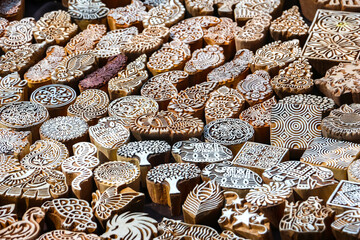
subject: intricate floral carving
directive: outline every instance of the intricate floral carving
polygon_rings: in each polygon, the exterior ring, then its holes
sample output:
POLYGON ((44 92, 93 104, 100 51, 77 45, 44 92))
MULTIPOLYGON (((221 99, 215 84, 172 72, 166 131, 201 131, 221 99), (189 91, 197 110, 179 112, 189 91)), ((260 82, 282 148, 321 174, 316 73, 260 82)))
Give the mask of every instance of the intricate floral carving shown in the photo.
POLYGON ((19 21, 14 21, 10 22, 8 26, 6 28, 4 35, 0 40, 0 45, 1 49, 5 52, 12 50, 21 49, 26 46, 30 46, 32 42, 33 36, 33 29, 35 26, 35 19, 31 17, 32 18, 24 18, 19 21))
POLYGON ((303 150, 307 149, 312 139, 316 138, 321 136, 320 126, 322 115, 321 111, 319 107, 313 105, 281 104, 276 104, 272 109, 271 116, 270 129, 271 135, 270 139, 271 141, 271 145, 288 148, 290 149, 303 151, 303 150))
POLYGON ((128 64, 125 69, 119 72, 117 77, 110 79, 108 83, 108 90, 111 100, 122 97, 138 93, 140 88, 144 82, 148 79, 148 73, 146 70, 146 56, 147 55, 143 54, 134 61, 128 64))
POLYGON ((233 231, 237 235, 252 239, 267 239, 272 237, 270 228, 270 224, 268 218, 264 216, 264 214, 260 212, 258 207, 248 203, 235 192, 229 191, 224 193, 226 203, 225 201, 225 206, 222 210, 222 214, 218 221, 218 222, 222 229, 228 229, 233 231))
POLYGON ((335 108, 335 102, 331 98, 314 95, 308 94, 296 94, 298 95, 294 95, 288 96, 280 100, 279 99, 279 103, 284 104, 300 104, 313 105, 317 106, 321 109, 323 113, 327 114, 332 110, 335 108))
POLYGON ((131 26, 135 26, 139 28, 142 28, 142 22, 144 18, 147 14, 146 10, 146 6, 141 1, 137 0, 133 0, 132 3, 124 7, 114 8, 116 9, 110 9, 107 18, 110 29, 113 30, 123 28, 127 28, 131 26))
POLYGON ((143 26, 146 28, 151 26, 164 25, 167 27, 171 27, 173 25, 177 23, 184 18, 185 13, 185 9, 181 2, 178 0, 165 0, 164 2, 156 7, 151 8, 148 12, 148 14, 144 16, 143 21, 143 26))
POLYGON ((71 23, 71 17, 67 12, 62 10, 57 10, 59 11, 54 11, 45 13, 44 16, 39 19, 34 27, 34 36, 37 42, 41 42, 44 41, 51 45, 55 44, 60 45, 65 45, 65 43, 77 33, 78 27, 75 23, 71 23))
POLYGON ((337 179, 347 179, 346 171, 351 163, 360 155, 360 145, 349 142, 340 141, 330 138, 315 138, 311 143, 302 156, 300 161, 308 163, 314 165, 318 166, 322 166, 331 169, 334 173, 334 177, 337 179))
POLYGON ((158 104, 153 100, 149 98, 135 95, 130 96, 126 96, 112 101, 108 108, 109 116, 114 117, 118 117, 116 118, 123 119, 127 124, 124 126, 130 126, 133 121, 138 117, 144 114, 148 114, 157 113, 159 109, 158 104))
POLYGON ((65 51, 70 55, 71 54, 78 53, 82 51, 87 51, 93 49, 100 40, 106 33, 106 26, 102 24, 89 24, 86 29, 81 32, 74 37, 67 43, 65 47, 65 51))
POLYGON ((67 178, 67 184, 71 187, 73 192, 78 199, 90 200, 92 191, 92 179, 93 174, 92 170, 100 164, 99 159, 94 156, 97 152, 97 148, 93 144, 86 142, 80 142, 73 145, 73 149, 74 155, 68 158, 63 161, 61 167, 63 172, 67 178))
POLYGON ((30 140, 29 140, 31 132, 27 131, 23 131, 25 132, 10 130, 11 129, 0 128, 0 154, 11 155, 19 159, 23 158, 29 151, 30 144, 30 140))
POLYGON ((89 89, 82 92, 76 99, 74 103, 69 106, 67 112, 69 116, 77 116, 82 118, 90 124, 96 123, 98 118, 104 117, 107 113, 107 109, 109 105, 109 99, 107 95, 104 91, 97 89, 89 89))
POLYGON ((21 80, 20 75, 16 72, 9 74, 2 78, 0 76, 0 106, 2 106, 9 103, 21 101, 25 100, 24 97, 26 93, 27 81, 25 80, 21 80))
POLYGON ((344 104, 339 108, 331 111, 329 115, 322 120, 321 124, 322 136, 342 140, 359 143, 360 141, 359 135, 360 121, 360 104, 349 104, 351 105, 344 104))
POLYGON ((0 182, 12 173, 17 171, 22 170, 21 166, 18 159, 15 157, 11 155, 7 155, 2 153, 0 155, 0 164, 1 162, 0 169, 0 182))
POLYGON ((213 0, 185 0, 185 3, 187 11, 193 16, 210 15, 214 15, 214 10, 213 6, 214 2, 213 0))
POLYGON ((62 229, 74 231, 87 232, 94 232, 97 228, 97 224, 93 220, 94 218, 91 207, 90 207, 88 202, 84 200, 72 198, 60 198, 45 202, 40 208, 47 213, 47 215, 54 224, 56 229, 62 229))
POLYGON ((294 61, 299 57, 301 53, 301 49, 299 45, 299 40, 296 39, 284 42, 278 41, 270 43, 257 50, 251 64, 251 69, 254 73, 255 70, 264 70, 268 72, 272 76, 276 75, 280 69, 286 67, 289 63, 294 61))
POLYGON ((179 70, 183 69, 184 65, 191 57, 191 53, 189 45, 179 40, 175 40, 168 43, 163 44, 162 48, 152 54, 148 61, 147 66, 153 75, 173 70, 179 70))
POLYGON ((282 98, 288 95, 293 95, 300 94, 311 93, 313 89, 314 82, 312 78, 311 66, 308 61, 308 60, 303 58, 299 58, 299 59, 289 64, 289 66, 284 69, 280 70, 278 75, 274 77, 271 81, 271 85, 276 95, 282 98))
POLYGON ((281 11, 283 3, 281 0, 247 0, 245 1, 241 1, 235 6, 234 13, 235 20, 239 23, 244 22, 248 20, 257 16, 259 16, 265 13, 273 15, 278 15, 279 11, 281 11))
POLYGON ((81 20, 89 20, 87 21, 102 19, 106 17, 109 11, 105 4, 100 1, 102 0, 69 0, 68 3, 68 12, 72 18, 74 18, 77 22, 78 20, 78 25, 82 25, 81 20))

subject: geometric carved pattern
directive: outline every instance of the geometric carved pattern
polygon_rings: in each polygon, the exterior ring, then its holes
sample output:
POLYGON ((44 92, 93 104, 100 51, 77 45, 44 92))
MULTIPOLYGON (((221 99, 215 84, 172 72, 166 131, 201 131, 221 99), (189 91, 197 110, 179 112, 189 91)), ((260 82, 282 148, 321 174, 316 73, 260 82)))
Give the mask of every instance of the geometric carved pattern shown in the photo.
POLYGON ((333 192, 326 204, 330 207, 334 209, 337 213, 342 212, 346 210, 356 210, 360 209, 360 183, 343 180, 341 180, 337 187, 333 192))

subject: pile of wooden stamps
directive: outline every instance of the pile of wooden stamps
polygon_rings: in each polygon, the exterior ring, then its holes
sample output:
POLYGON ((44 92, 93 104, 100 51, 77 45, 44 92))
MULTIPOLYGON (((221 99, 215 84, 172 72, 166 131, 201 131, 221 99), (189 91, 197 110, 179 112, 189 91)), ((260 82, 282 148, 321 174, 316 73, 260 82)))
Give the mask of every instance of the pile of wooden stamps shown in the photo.
POLYGON ((331 240, 360 239, 360 124, 360 1, 299 0, 202 0, 63 0, 64 10, 47 12, 37 21, 32 17, 23 17, 25 0, 4 0, 0 5, 0 239, 53 240, 95 240, 106 239, 129 240, 167 239, 171 240, 292 239, 331 240))

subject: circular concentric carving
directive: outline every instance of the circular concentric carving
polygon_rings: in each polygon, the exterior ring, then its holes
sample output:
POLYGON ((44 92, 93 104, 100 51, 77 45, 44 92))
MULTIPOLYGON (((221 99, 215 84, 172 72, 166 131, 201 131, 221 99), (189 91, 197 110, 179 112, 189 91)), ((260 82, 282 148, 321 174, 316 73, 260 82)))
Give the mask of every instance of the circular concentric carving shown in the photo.
POLYGON ((75 90, 70 87, 66 85, 58 84, 49 84, 51 85, 46 85, 38 88, 31 94, 30 101, 32 102, 39 103, 43 105, 48 109, 57 108, 69 105, 70 104, 74 101, 76 97, 76 93, 75 90))
POLYGON ((239 119, 231 119, 220 119, 216 120, 205 126, 204 131, 204 136, 207 141, 219 143, 225 145, 231 145, 240 144, 252 139, 254 135, 254 130, 252 126, 248 123, 239 119))
POLYGON ((17 102, 6 105, 0 108, 0 125, 7 127, 12 128, 20 129, 34 126, 39 124, 45 121, 49 118, 49 114, 47 109, 43 105, 36 103, 25 101, 17 102))

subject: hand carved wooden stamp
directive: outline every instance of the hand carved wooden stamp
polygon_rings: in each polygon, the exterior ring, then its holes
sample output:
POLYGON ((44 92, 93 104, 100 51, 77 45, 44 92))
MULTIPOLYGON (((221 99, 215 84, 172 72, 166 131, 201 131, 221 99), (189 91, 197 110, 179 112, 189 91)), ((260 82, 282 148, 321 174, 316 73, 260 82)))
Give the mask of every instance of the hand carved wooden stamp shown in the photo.
POLYGON ((227 60, 231 59, 234 55, 235 51, 235 35, 239 28, 236 22, 233 22, 231 18, 222 17, 224 18, 220 18, 220 23, 216 25, 204 30, 204 37, 203 37, 206 43, 210 45, 218 45, 222 47, 223 49, 226 60, 227 60))
POLYGON ((358 160, 354 160, 348 167, 347 172, 349 182, 350 181, 356 182, 360 182, 360 161, 358 160))
POLYGON ((217 226, 217 220, 221 214, 221 210, 224 204, 224 199, 223 192, 220 187, 218 183, 214 181, 206 181, 201 184, 197 185, 188 195, 182 207, 185 222, 193 224, 202 224, 210 226, 217 226))
POLYGON ((299 39, 302 46, 303 46, 305 42, 308 35, 308 31, 309 27, 305 22, 301 16, 298 5, 293 7, 283 12, 281 16, 273 21, 270 26, 270 33, 271 37, 275 40, 287 41, 293 39, 299 39))
POLYGON ((164 217, 162 221, 158 225, 158 229, 161 235, 153 240, 165 240, 163 239, 174 240, 183 237, 187 237, 191 239, 206 240, 210 235, 212 239, 231 240, 244 240, 244 239, 234 234, 232 231, 226 230, 219 234, 216 230, 208 226, 204 225, 197 225, 184 223, 179 220, 168 219, 164 217))
POLYGON ((335 107, 335 102, 331 98, 314 95, 308 94, 298 94, 296 95, 291 95, 279 100, 279 103, 284 104, 300 104, 313 105, 318 106, 323 113, 323 117, 329 115, 330 111, 334 109, 335 107))
POLYGON ((146 97, 134 95, 130 95, 132 96, 127 96, 116 99, 112 101, 108 108, 109 116, 118 118, 124 120, 126 124, 124 126, 129 127, 136 118, 144 114, 148 114, 157 113, 159 109, 159 107, 156 101, 146 97))
POLYGON ((312 139, 317 137, 321 137, 320 122, 321 124, 322 113, 319 107, 314 105, 278 104, 272 107, 270 127, 270 135, 271 145, 287 148, 291 150, 290 154, 296 157, 300 154, 302 154, 305 149, 307 149, 312 139))
POLYGON ((254 136, 254 130, 252 126, 248 123, 239 119, 218 119, 206 125, 204 129, 204 137, 208 142, 217 143, 221 144, 230 148, 233 153, 236 154, 243 144, 247 141, 252 141, 254 136))
POLYGON ((239 25, 243 25, 242 23, 249 20, 254 17, 263 15, 264 13, 269 14, 274 17, 276 17, 280 15, 282 10, 283 5, 283 1, 279 0, 244 0, 246 1, 241 1, 235 6, 234 13, 234 17, 236 21, 237 21, 239 25))
POLYGON ((289 150, 285 148, 278 147, 259 143, 255 142, 246 142, 239 151, 232 161, 232 164, 236 166, 245 167, 250 169, 261 175, 264 170, 272 167, 277 165, 281 162, 288 161, 289 159, 289 150))
POLYGON ((118 56, 109 57, 106 64, 102 67, 87 75, 85 79, 80 80, 79 84, 79 88, 80 92, 82 92, 88 89, 100 89, 106 92, 107 92, 108 88, 108 82, 114 77, 122 70, 124 69, 126 65, 127 57, 124 55, 116 55, 118 56))
POLYGON ((14 72, 18 72, 22 76, 30 67, 36 63, 43 57, 43 53, 45 52, 46 44, 45 42, 37 44, 32 44, 28 46, 24 46, 21 48, 9 51, 0 57, 0 76, 4 77, 9 74, 14 72))
POLYGON ((36 103, 24 101, 12 103, 5 105, 0 108, 0 127, 8 128, 19 131, 32 131, 32 140, 39 140, 39 131, 40 125, 44 122, 49 119, 49 114, 47 110, 43 105, 36 103))
POLYGON ((348 179, 347 170, 350 164, 356 159, 360 156, 360 144, 356 144, 354 143, 341 141, 330 138, 325 138, 315 138, 311 143, 308 149, 304 153, 300 159, 300 161, 308 163, 312 165, 318 166, 322 166, 328 168, 334 172, 334 176, 337 180, 348 179))
MULTIPOLYGON (((9 21, 5 18, 0 17, 0 37, 2 37, 5 33, 7 26, 9 25, 9 21)), ((0 14, 1 16, 1 12, 0 14)))
POLYGON ((251 170, 241 167, 237 167, 231 164, 231 162, 225 162, 221 163, 216 163, 207 165, 202 171, 201 176, 203 181, 213 180, 218 183, 219 183, 222 189, 227 190, 234 191, 238 193, 241 197, 245 197, 249 190, 262 185, 263 181, 259 175, 251 170))
POLYGON ((99 119, 107 115, 107 109, 109 105, 109 100, 108 96, 104 91, 97 89, 89 89, 84 91, 76 98, 75 102, 68 107, 67 112, 67 116, 77 116, 82 118, 91 126, 96 124, 99 119))
POLYGON ((0 230, 0 239, 27 239, 31 240, 36 239, 41 233, 43 222, 45 218, 45 213, 40 207, 34 207, 27 210, 20 221, 17 221, 4 228, 0 230))
POLYGON ((166 0, 162 2, 164 3, 150 9, 143 19, 143 24, 144 28, 147 28, 152 26, 156 26, 163 25, 167 27, 171 27, 173 25, 177 23, 184 18, 185 14, 185 8, 182 4, 180 0, 166 0))
POLYGON ((131 142, 123 145, 118 148, 117 153, 117 161, 127 161, 134 162, 140 166, 141 176, 141 183, 143 187, 146 187, 146 180, 147 172, 150 170, 151 166, 155 166, 166 163, 169 161, 171 147, 166 141, 160 140, 149 140, 145 141, 141 141, 131 142))
POLYGON ((19 21, 14 21, 10 22, 8 26, 6 28, 4 35, 0 40, 0 46, 3 51, 6 52, 11 50, 12 51, 18 49, 23 49, 23 47, 27 47, 31 45, 33 37, 33 29, 35 26, 35 19, 31 17, 32 18, 24 18, 19 21))
POLYGON ((224 52, 222 47, 215 45, 208 45, 204 48, 193 51, 191 59, 185 64, 184 70, 190 75, 189 80, 189 87, 199 83, 206 81, 206 77, 209 72, 215 68, 220 66, 220 65, 224 64, 225 60, 224 52))
POLYGON ((10 21, 16 20, 20 20, 23 17, 25 8, 25 1, 21 0, 5 0, 0 2, 0 16, 9 20, 10 21))
POLYGON ((27 98, 27 81, 25 80, 21 80, 20 75, 16 72, 9 74, 4 77, 0 77, 0 106, 2 106, 6 104, 14 102, 23 101, 27 98))
POLYGON ((359 229, 360 219, 359 217, 360 213, 360 209, 355 209, 357 210, 349 210, 335 216, 335 221, 331 224, 332 232, 336 239, 343 240, 354 240, 358 239, 359 235, 359 229))
POLYGON ((4 128, 0 128, 0 154, 11 155, 20 160, 21 159, 30 151, 31 136, 31 132, 29 131, 16 131, 9 129, 4 128))
POLYGON ((79 26, 81 30, 85 30, 89 23, 90 24, 106 24, 106 17, 109 11, 109 10, 101 0, 68 0, 68 12, 70 15, 79 26))
MULTIPOLYGON (((184 90, 180 91, 178 95, 173 98, 169 103, 167 109, 168 111, 176 113, 185 113, 201 119, 203 118, 205 105, 210 93, 216 88, 217 84, 216 82, 202 82, 204 83, 197 84, 191 87, 189 87, 184 90)), ((191 74, 189 79, 191 79, 191 74)))
POLYGON ((185 0, 185 2, 186 10, 193 16, 212 15, 214 15, 214 6, 213 8, 214 1, 212 0, 208 1, 204 0, 185 0))
POLYGON ((22 170, 21 166, 18 159, 14 156, 12 155, 8 155, 1 153, 0 156, 0 164, 1 162, 0 171, 0 181, 4 180, 7 176, 11 175, 11 173, 21 170, 22 170))
POLYGON ((97 124, 89 128, 89 134, 91 142, 97 146, 99 159, 103 162, 108 161, 113 161, 117 159, 116 153, 118 148, 125 143, 129 142, 130 138, 130 131, 123 125, 123 121, 115 117, 104 117, 106 118, 101 118, 97 124))
POLYGON ((92 194, 92 200, 91 205, 95 216, 105 230, 107 220, 112 219, 115 214, 119 214, 123 213, 127 211, 131 211, 142 210, 144 204, 145 196, 143 193, 135 191, 129 188, 123 188, 123 186, 111 186, 102 193, 98 190, 92 194))
POLYGON ((41 235, 37 240, 60 240, 64 239, 71 240, 101 240, 101 238, 94 234, 87 234, 83 232, 76 232, 65 230, 55 230, 48 232, 41 235))
POLYGON ((66 53, 63 47, 55 45, 48 48, 46 52, 46 57, 31 67, 29 69, 24 75, 24 79, 28 82, 28 86, 31 92, 38 88, 47 84, 51 83, 51 75, 53 71, 60 63, 66 55, 66 53))
POLYGON ((92 178, 93 174, 92 170, 100 164, 99 159, 95 157, 97 150, 96 146, 90 143, 86 142, 78 142, 72 146, 73 150, 73 156, 68 158, 63 161, 61 166, 62 170, 66 177, 68 186, 71 186, 73 194, 79 199, 90 201, 93 190, 93 185, 92 178))
POLYGON ((317 240, 324 239, 332 239, 330 224, 334 218, 334 212, 330 207, 326 207, 321 204, 323 200, 320 199, 316 196, 312 196, 307 199, 301 202, 299 201, 295 203, 286 201, 284 216, 281 220, 279 227, 281 239, 288 240, 292 239, 294 240, 298 240, 311 237, 311 239, 317 240))
POLYGON ((196 165, 202 169, 206 166, 212 163, 216 163, 230 160, 234 157, 230 149, 220 144, 216 143, 202 142, 196 138, 191 138, 185 141, 180 141, 174 144, 171 151, 174 158, 177 162, 192 163, 196 165))
POLYGON ((293 191, 291 187, 282 182, 271 182, 268 184, 263 184, 263 186, 255 188, 250 190, 248 194, 246 195, 245 200, 249 203, 259 208, 262 213, 263 211, 264 216, 268 218, 273 227, 278 228, 285 209, 285 201, 293 201, 293 191))
POLYGON ((139 94, 140 88, 143 84, 143 83, 147 81, 149 76, 146 67, 146 58, 147 58, 145 54, 143 54, 134 61, 127 64, 126 69, 122 70, 123 71, 118 72, 118 76, 113 78, 109 80, 108 85, 108 91, 111 101, 118 98, 130 95, 134 95, 139 94))
POLYGON ((332 208, 338 214, 343 212, 347 210, 356 210, 360 209, 360 202, 359 198, 360 194, 360 183, 345 180, 341 180, 340 182, 334 191, 333 191, 326 204, 327 206, 332 208))
POLYGON ((112 186, 118 186, 125 185, 135 190, 135 191, 139 191, 140 187, 140 170, 138 166, 129 162, 110 161, 102 164, 94 170, 94 179, 97 187, 100 191, 102 193, 108 188, 112 186))
POLYGON ((209 94, 209 98, 206 102, 204 112, 205 110, 205 117, 206 123, 210 123, 210 122, 218 119, 229 118, 238 118, 240 113, 245 107, 245 99, 236 89, 232 89, 225 86, 223 86, 209 94))
POLYGON ((310 63, 317 72, 324 74, 329 68, 334 66, 341 62, 345 63, 350 63, 358 59, 360 51, 360 40, 358 35, 360 20, 359 21, 360 14, 356 13, 319 9, 311 26, 309 32, 309 36, 302 51, 302 56, 308 59, 310 63))
POLYGON ((200 170, 195 164, 185 163, 171 163, 167 164, 162 164, 153 168, 148 172, 146 181, 147 183, 147 188, 152 201, 155 203, 167 205, 169 206, 171 211, 171 215, 175 216, 181 214, 181 207, 185 200, 187 196, 195 186, 201 182, 200 175, 200 170))
POLYGON ((86 51, 94 49, 96 45, 100 40, 106 33, 106 26, 102 24, 89 24, 86 29, 81 32, 74 37, 67 43, 65 47, 65 51, 70 55, 71 54, 78 53, 82 51, 86 51))
POLYGON ((298 38, 293 40, 283 42, 279 41, 270 43, 257 50, 251 64, 251 68, 252 72, 259 70, 264 70, 268 72, 272 76, 278 75, 279 70, 285 67, 290 63, 299 58, 301 53, 301 49, 298 38))
POLYGON ((222 229, 232 230, 236 235, 251 239, 262 240, 272 239, 272 235, 270 227, 270 222, 264 214, 259 211, 259 207, 255 205, 255 206, 248 203, 235 192, 228 191, 224 193, 225 201, 225 206, 222 210, 222 214, 218 221, 219 224, 222 229))
POLYGON ((326 96, 334 100, 336 104, 340 106, 343 104, 347 103, 349 104, 355 102, 360 103, 360 96, 358 92, 359 87, 357 81, 360 76, 358 72, 360 65, 360 61, 356 61, 351 63, 342 63, 329 69, 323 78, 317 79, 315 80, 315 84, 318 89, 326 96))
POLYGON ((138 29, 135 27, 131 27, 123 29, 119 29, 107 32, 107 34, 101 38, 101 39, 96 46, 95 51, 97 57, 102 58, 107 58, 113 56, 118 55, 122 53, 123 46, 132 38, 136 35, 138 34, 138 29))
POLYGON ((75 90, 70 87, 66 85, 60 84, 50 84, 38 88, 34 90, 30 97, 30 101, 32 102, 41 104, 47 108, 51 117, 61 116, 62 115, 66 115, 68 106, 74 102, 76 98, 76 94, 75 90))
POLYGON ((58 117, 52 118, 43 123, 39 130, 40 134, 40 137, 42 140, 49 139, 55 140, 63 143, 67 148, 72 155, 72 146, 76 143, 83 141, 88 141, 88 133, 89 127, 85 120, 79 117, 60 116, 58 117))
POLYGON ((153 237, 157 236, 157 221, 149 216, 145 213, 137 212, 132 213, 126 212, 120 215, 115 215, 112 219, 107 222, 106 228, 106 232, 100 236, 103 239, 112 239, 121 240, 119 239, 125 240, 138 239, 147 240, 156 239, 153 237), (116 238, 113 238, 115 234, 116 238))
POLYGON ((312 93, 314 84, 314 80, 310 77, 312 76, 311 67, 307 59, 299 58, 299 59, 289 64, 289 66, 284 69, 280 70, 278 75, 275 76, 271 81, 271 85, 276 95, 280 98, 286 97, 284 96, 301 94, 312 93))
POLYGON ((146 7, 142 1, 136 0, 132 0, 132 3, 123 7, 116 8, 110 9, 110 10, 107 16, 107 21, 110 29, 112 30, 131 27, 131 26, 135 26, 140 30, 138 31, 142 31, 143 27, 142 21, 147 14, 146 7))
POLYGON ((46 214, 49 218, 55 227, 55 229, 63 229, 73 231, 85 232, 89 233, 93 232, 97 229, 97 225, 94 221, 94 218, 92 210, 88 202, 84 200, 73 198, 60 198, 45 202, 41 207, 42 210, 46 212, 46 214))
POLYGON ((251 106, 263 102, 271 97, 272 97, 273 93, 272 88, 270 84, 270 76, 266 71, 260 70, 256 70, 253 74, 249 74, 244 80, 239 82, 236 88, 244 97, 247 103, 251 106))
POLYGON ((33 31, 34 36, 36 41, 41 42, 45 41, 49 45, 55 45, 53 44, 64 46, 69 40, 71 38, 77 33, 78 27, 76 24, 71 22, 71 17, 67 12, 62 10, 57 10, 59 11, 54 11, 45 13, 43 17, 42 17, 37 21, 33 31))
POLYGON ((274 95, 273 97, 263 102, 256 104, 253 106, 248 108, 240 113, 239 118, 244 121, 248 122, 249 124, 253 126, 255 132, 254 136, 255 142, 268 143, 270 143, 270 129, 271 111, 272 107, 276 105, 276 100, 274 95))
POLYGON ((200 137, 203 131, 204 127, 204 123, 199 119, 187 114, 183 113, 177 114, 172 112, 166 111, 161 111, 157 113, 152 113, 144 114, 136 118, 131 124, 130 128, 132 133, 137 140, 155 139, 156 140, 165 140, 171 143, 173 143, 193 137, 200 137))
POLYGON ((181 70, 184 68, 185 64, 191 57, 191 53, 189 45, 177 39, 168 43, 164 43, 162 47, 151 55, 147 64, 149 71, 154 75, 165 72, 173 70, 181 70))
POLYGON ((77 88, 78 81, 82 78, 88 73, 94 70, 97 66, 97 59, 95 54, 91 51, 86 51, 78 53, 69 55, 63 59, 60 63, 52 72, 51 77, 52 83, 57 84, 63 84, 68 85, 75 89, 77 88))
POLYGON ((11 225, 17 221, 17 216, 14 212, 16 205, 14 204, 10 204, 6 205, 0 206, 0 229, 2 229, 7 227, 10 225, 11 225))
POLYGON ((353 142, 360 143, 360 137, 359 133, 360 123, 360 104, 349 104, 351 105, 344 104, 339 108, 331 111, 329 115, 322 120, 321 125, 322 135, 325 137, 341 140, 353 142))
POLYGON ((141 91, 141 95, 147 97, 154 99, 158 103, 161 110, 166 110, 170 101, 178 96, 178 89, 182 89, 186 87, 188 82, 188 73, 180 70, 173 70, 175 71, 170 71, 158 74, 151 78, 142 86, 141 91))
POLYGON ((253 17, 252 19, 247 21, 243 27, 238 28, 235 34, 235 40, 236 50, 238 51, 242 49, 248 49, 252 51, 255 51, 263 46, 267 43, 268 32, 271 22, 272 16, 266 13, 262 13, 257 16, 253 17))
POLYGON ((297 195, 295 195, 296 198, 304 200, 311 196, 317 195, 322 199, 326 200, 329 198, 330 194, 336 186, 337 182, 334 178, 333 172, 327 168, 321 167, 313 166, 309 164, 297 161, 286 161, 267 169, 263 172, 262 177, 265 183, 269 183, 270 181, 283 182, 287 185, 293 188, 297 195))
POLYGON ((233 60, 222 65, 212 70, 207 76, 207 81, 212 82, 217 82, 219 86, 225 85, 226 87, 236 88, 237 84, 242 80, 249 74, 250 68, 250 62, 253 55, 252 51, 245 49, 237 51, 233 60))

